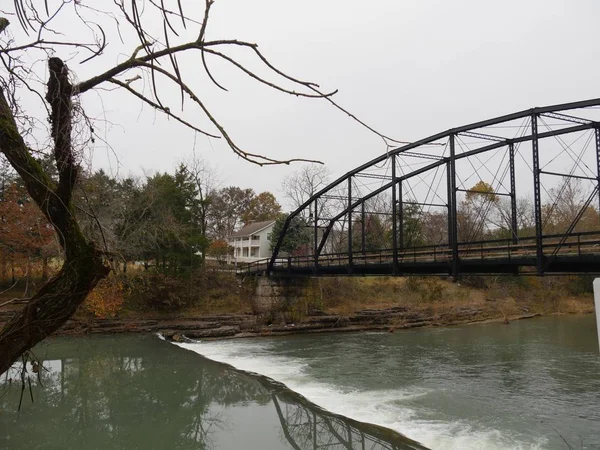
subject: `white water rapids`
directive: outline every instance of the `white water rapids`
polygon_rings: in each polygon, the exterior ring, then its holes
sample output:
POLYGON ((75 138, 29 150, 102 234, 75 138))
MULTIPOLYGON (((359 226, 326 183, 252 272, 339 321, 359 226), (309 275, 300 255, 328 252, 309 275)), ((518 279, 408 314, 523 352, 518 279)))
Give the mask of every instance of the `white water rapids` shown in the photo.
POLYGON ((306 360, 273 353, 271 340, 231 340, 227 341, 210 341, 199 343, 178 343, 180 347, 196 352, 212 360, 229 364, 243 371, 259 373, 285 384, 291 389, 303 395, 313 402, 331 411, 357 420, 387 427, 399 432, 435 450, 501 450, 511 449, 520 450, 537 450, 545 449, 546 438, 531 438, 518 433, 513 434, 495 429, 492 425, 459 420, 446 420, 433 417, 425 419, 415 407, 412 401, 420 397, 435 394, 424 388, 408 388, 380 389, 375 386, 373 389, 359 389, 355 387, 339 385, 332 380, 317 379, 308 372, 306 360))

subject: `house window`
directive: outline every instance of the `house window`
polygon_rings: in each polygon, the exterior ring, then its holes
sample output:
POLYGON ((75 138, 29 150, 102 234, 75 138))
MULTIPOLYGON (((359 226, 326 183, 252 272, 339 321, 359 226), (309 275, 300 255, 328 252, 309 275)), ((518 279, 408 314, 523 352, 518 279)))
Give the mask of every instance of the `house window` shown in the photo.
POLYGON ((259 248, 257 247, 252 247, 251 250, 251 256, 254 257, 258 257, 259 255, 259 248))
POLYGON ((248 257, 248 248, 243 248, 243 255, 244 257, 248 257))
POLYGON ((239 248, 236 248, 236 255, 239 256, 241 255, 241 248, 237 247, 239 248))
POLYGON ((252 241, 258 241, 260 240, 260 236, 258 235, 253 235, 252 237, 252 241))

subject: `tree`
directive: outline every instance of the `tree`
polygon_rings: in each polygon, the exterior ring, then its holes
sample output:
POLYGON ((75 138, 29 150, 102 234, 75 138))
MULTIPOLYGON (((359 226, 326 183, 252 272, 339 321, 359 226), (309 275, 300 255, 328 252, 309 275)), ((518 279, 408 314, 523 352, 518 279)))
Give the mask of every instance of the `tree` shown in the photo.
MULTIPOLYGON (((543 215, 544 231, 550 233, 565 233, 571 225, 585 205, 591 193, 591 189, 587 193, 581 179, 568 177, 564 177, 561 184, 557 187, 550 189, 549 196, 549 204, 544 205, 543 210, 543 215)), ((593 230, 597 229, 599 217, 598 212, 590 203, 586 208, 578 222, 575 225, 574 231, 577 232, 593 230)))
MULTIPOLYGON (((291 221, 280 248, 280 257, 282 252, 286 253, 291 256, 305 255, 310 253, 310 246, 312 237, 310 226, 300 217, 296 216, 291 221)), ((280 214, 277 218, 274 224, 273 229, 269 238, 271 251, 276 247, 280 235, 283 229, 286 220, 288 216, 284 214, 280 214)))
POLYGON ((156 2, 118 1, 101 10, 90 6, 84 1, 70 3, 60 2, 52 9, 49 3, 14 0, 11 13, 24 32, 18 38, 11 34, 8 19, 0 17, 0 55, 3 61, 0 83, 0 151, 20 176, 30 196, 56 230, 65 255, 63 267, 0 332, 0 372, 4 372, 23 353, 65 323, 93 288, 109 271, 102 251, 83 233, 74 212, 73 193, 79 177, 82 152, 95 137, 93 121, 82 114, 81 98, 96 88, 117 87, 140 101, 199 133, 224 139, 236 154, 249 161, 261 165, 288 162, 243 150, 204 104, 199 95, 186 82, 178 61, 181 54, 198 52, 211 79, 219 86, 206 64, 207 55, 234 65, 260 82, 288 94, 320 98, 330 96, 319 91, 315 84, 295 79, 276 69, 253 43, 233 39, 209 40, 205 37, 212 0, 208 0, 204 10, 197 20, 184 14, 181 2, 175 12, 156 2), (132 56, 86 80, 73 84, 70 70, 58 56, 48 59, 48 79, 46 96, 37 80, 45 78, 31 63, 51 55, 67 54, 82 61, 101 60, 109 41, 118 31, 105 32, 108 23, 116 23, 117 27, 128 26, 133 33, 125 33, 119 28, 119 36, 126 46, 122 51, 132 56), (35 128, 40 134, 45 120, 25 111, 19 101, 26 92, 33 92, 32 100, 42 102, 39 109, 48 112, 53 143, 51 151, 58 174, 57 183, 32 155, 32 151, 45 152, 44 148, 30 131, 35 128), (176 114, 161 97, 159 87, 171 82, 180 91, 182 103, 186 97, 203 113, 216 132, 208 131, 176 114), (225 52, 231 47, 249 50, 282 80, 293 83, 306 91, 291 90, 255 74, 225 52), (52 28, 57 19, 80 21, 89 34, 74 26, 57 32, 52 28), (136 88, 136 81, 145 77, 153 88, 151 96, 136 88), (162 37, 153 37, 149 24, 156 20, 164 24, 162 37), (198 29, 191 41, 181 41, 191 33, 185 29, 195 25, 198 29), (137 43, 131 43, 130 37, 137 39, 137 43))
POLYGON ((480 240, 494 228, 495 219, 494 216, 497 212, 496 206, 499 202, 499 197, 495 192, 494 188, 489 184, 480 180, 467 192, 457 211, 457 224, 459 241, 469 242, 470 241, 480 240))
POLYGON ((15 282, 14 265, 16 260, 20 260, 26 264, 25 281, 25 296, 29 295, 33 259, 43 260, 43 278, 47 277, 47 269, 48 257, 58 253, 54 245, 55 241, 52 228, 46 219, 28 196, 24 188, 14 181, 8 186, 4 187, 0 204, 0 243, 5 261, 7 256, 11 263, 13 282, 15 282))
MULTIPOLYGON (((305 165, 296 171, 285 177, 282 183, 282 189, 285 197, 291 204, 294 209, 298 208, 320 190, 329 184, 330 174, 329 170, 324 165, 305 165)), ((322 199, 320 203, 321 209, 325 209, 326 199, 322 199)), ((321 217, 321 210, 319 214, 321 217)))
POLYGON ((147 216, 154 199, 145 192, 145 187, 140 179, 127 178, 118 182, 118 193, 115 208, 119 211, 114 223, 114 232, 117 245, 117 251, 125 263, 124 269, 128 261, 144 260, 146 262, 145 267, 148 268, 147 259, 147 254, 148 236, 145 228, 147 216))
POLYGON ((251 199, 246 210, 241 217, 242 222, 246 225, 250 223, 271 220, 275 220, 281 212, 281 206, 277 201, 274 195, 269 192, 262 192, 251 199))
POLYGON ((179 62, 183 55, 198 58, 205 73, 218 89, 224 89, 208 66, 209 58, 234 67, 261 84, 286 94, 326 100, 389 143, 390 139, 372 129, 335 103, 331 97, 335 92, 322 92, 317 84, 290 76, 273 65, 254 43, 237 39, 207 39, 210 12, 215 0, 206 0, 204 8, 195 8, 178 0, 172 9, 152 0, 119 0, 103 4, 101 9, 85 0, 52 2, 13 0, 10 7, 4 5, 1 14, 16 18, 15 25, 0 15, 0 126, 0 151, 21 178, 29 195, 55 229, 65 256, 62 268, 0 332, 0 373, 5 371, 22 354, 64 324, 98 282, 110 272, 104 252, 84 234, 76 217, 73 193, 79 179, 81 159, 97 138, 95 120, 85 115, 83 102, 91 91, 101 96, 110 88, 116 89, 197 133, 213 138, 222 138, 236 155, 254 164, 266 165, 305 161, 301 159, 281 160, 242 149, 203 101, 201 93, 188 84, 188 73, 179 62), (105 66, 104 70, 78 82, 59 55, 68 56, 73 65, 95 60, 95 67, 105 66), (191 112, 192 122, 174 109, 173 87, 179 92, 182 106, 191 112), (263 67, 255 72, 247 66, 249 59, 230 55, 234 50, 249 53, 263 67), (33 153, 44 154, 52 162, 50 170, 33 157, 33 153), (115 64, 115 55, 131 55, 115 64), (47 61, 47 74, 37 61, 47 61), (59 20, 70 25, 56 30, 59 20), (268 80, 262 77, 263 71, 273 76, 268 80), (113 54, 106 54, 107 48, 115 49, 113 54), (39 81, 48 78, 47 85, 39 81))
POLYGON ((146 260, 155 259, 155 265, 174 274, 179 273, 183 267, 191 267, 196 259, 197 253, 205 251, 208 246, 208 240, 201 232, 196 222, 194 214, 198 201, 195 184, 190 181, 185 166, 180 166, 173 176, 166 173, 153 175, 147 179, 141 195, 143 199, 141 203, 147 205, 141 214, 139 226, 143 237, 142 257, 146 260))
POLYGON ((119 182, 102 170, 89 174, 81 174, 78 187, 81 194, 76 200, 76 213, 83 232, 91 240, 103 243, 107 251, 113 253, 118 251, 118 246, 114 232, 115 226, 122 203, 119 198, 119 182))
POLYGON ((354 219, 352 242, 353 250, 358 251, 371 252, 391 248, 391 229, 387 225, 380 215, 370 213, 364 215, 364 227, 362 223, 362 218, 354 219), (364 235, 362 234, 364 228, 364 235))
POLYGON ((423 223, 421 211, 419 205, 415 204, 412 202, 403 205, 403 244, 404 248, 408 248, 423 245, 424 241, 423 230, 423 223))
POLYGON ((255 195, 253 189, 243 189, 234 186, 230 186, 219 190, 211 196, 211 204, 210 219, 211 237, 214 239, 225 239, 243 224, 242 216, 248 210, 251 201, 255 195))
MULTIPOLYGON (((531 198, 528 197, 516 198, 517 236, 523 237, 535 235, 535 222, 533 202, 531 198)), ((495 224, 497 228, 497 238, 513 238, 512 221, 512 210, 511 199, 505 197, 500 199, 495 205, 497 212, 495 224)))
MULTIPOLYGON (((194 156, 192 160, 182 165, 184 166, 189 180, 194 186, 194 191, 195 199, 191 208, 193 221, 198 228, 200 235, 205 237, 206 242, 208 242, 210 216, 213 205, 213 199, 218 182, 216 171, 205 161, 194 156)), ((204 261, 205 250, 207 249, 202 249, 202 258, 204 261)))
POLYGON ((422 225, 422 229, 423 243, 427 245, 438 245, 444 243, 448 243, 448 215, 447 211, 440 211, 426 212, 423 214, 422 225))
POLYGON ((216 240, 211 242, 208 249, 208 253, 211 257, 215 258, 220 262, 224 261, 227 257, 233 255, 234 248, 228 244, 227 240, 216 240))

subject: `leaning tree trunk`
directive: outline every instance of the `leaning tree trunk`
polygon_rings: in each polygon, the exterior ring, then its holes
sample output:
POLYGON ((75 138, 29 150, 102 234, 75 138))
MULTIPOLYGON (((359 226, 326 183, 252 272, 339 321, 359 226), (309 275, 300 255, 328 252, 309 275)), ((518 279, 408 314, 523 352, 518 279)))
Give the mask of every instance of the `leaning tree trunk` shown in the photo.
POLYGON ((0 87, 0 150, 23 180, 30 195, 55 229, 65 253, 65 259, 62 269, 36 293, 25 307, 0 330, 0 373, 4 372, 25 352, 49 335, 57 330, 70 318, 92 289, 109 271, 99 251, 84 236, 76 220, 71 199, 78 172, 78 168, 71 144, 73 88, 68 79, 67 68, 59 58, 49 58, 49 77, 47 98, 51 108, 50 120, 54 142, 54 156, 59 174, 59 180, 57 185, 31 155, 19 131, 2 87, 0 87))

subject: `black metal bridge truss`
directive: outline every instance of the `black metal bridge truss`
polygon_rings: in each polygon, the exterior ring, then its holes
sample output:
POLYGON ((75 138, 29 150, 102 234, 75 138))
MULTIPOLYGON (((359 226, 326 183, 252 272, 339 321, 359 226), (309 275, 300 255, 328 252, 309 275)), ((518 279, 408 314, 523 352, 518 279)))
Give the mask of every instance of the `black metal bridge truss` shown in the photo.
POLYGON ((452 129, 394 149, 349 172, 313 195, 289 215, 270 259, 257 262, 243 269, 250 272, 266 271, 270 275, 304 276, 327 275, 388 275, 429 274, 458 276, 462 274, 521 274, 600 273, 600 98, 584 101, 531 109, 452 129), (283 255, 281 249, 295 219, 311 229, 311 243, 301 254, 283 255))

